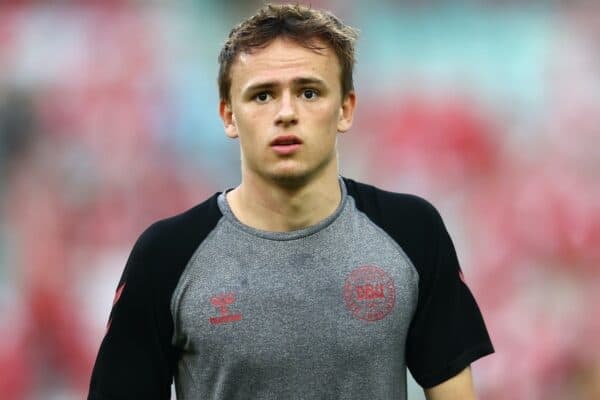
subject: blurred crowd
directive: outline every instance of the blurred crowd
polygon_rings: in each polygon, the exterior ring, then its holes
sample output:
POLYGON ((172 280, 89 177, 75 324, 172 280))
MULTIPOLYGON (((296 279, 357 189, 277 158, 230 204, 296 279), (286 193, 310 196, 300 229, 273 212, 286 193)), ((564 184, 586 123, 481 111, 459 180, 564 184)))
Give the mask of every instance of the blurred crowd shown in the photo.
MULTIPOLYGON (((456 246, 466 280, 478 300, 497 352, 474 364, 475 382, 481 399, 600 399, 600 43, 600 3, 587 1, 519 2, 502 1, 420 2, 374 2, 322 0, 312 2, 313 7, 329 9, 361 30, 356 78, 359 104, 354 128, 339 139, 342 174, 389 189, 418 194, 432 201, 443 215, 456 246)), ((0 399, 74 399, 84 397, 96 351, 102 339, 117 282, 135 238, 152 222, 190 208, 212 193, 234 186, 239 180, 239 151, 237 143, 226 138, 217 113, 217 54, 229 28, 257 8, 261 2, 175 1, 0 1, 0 399)))

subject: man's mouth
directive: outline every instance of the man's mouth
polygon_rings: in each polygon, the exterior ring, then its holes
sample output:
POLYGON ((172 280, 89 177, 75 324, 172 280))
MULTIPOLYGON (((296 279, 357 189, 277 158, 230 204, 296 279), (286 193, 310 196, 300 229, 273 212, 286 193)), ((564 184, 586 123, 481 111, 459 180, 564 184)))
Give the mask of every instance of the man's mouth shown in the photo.
POLYGON ((280 155, 288 155, 293 153, 297 151, 301 146, 303 142, 297 137, 293 135, 283 135, 275 138, 270 144, 271 148, 280 155))
POLYGON ((281 146, 298 144, 302 144, 302 142, 299 138, 294 135, 283 135, 275 138, 270 144, 272 146, 281 146))

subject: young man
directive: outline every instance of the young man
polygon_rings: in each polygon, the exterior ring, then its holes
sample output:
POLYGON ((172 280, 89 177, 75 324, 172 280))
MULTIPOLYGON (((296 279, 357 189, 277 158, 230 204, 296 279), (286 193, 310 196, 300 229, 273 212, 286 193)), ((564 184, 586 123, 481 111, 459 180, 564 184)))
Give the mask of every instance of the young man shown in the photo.
POLYGON ((120 281, 105 340, 101 346, 91 381, 89 399, 168 399, 173 377, 178 399, 406 399, 406 366, 425 389, 428 399, 475 399, 469 363, 493 351, 481 314, 463 280, 453 246, 438 212, 427 202, 414 196, 390 193, 339 176, 336 152, 337 135, 350 129, 356 102, 352 81, 356 32, 331 14, 296 5, 269 6, 233 29, 219 57, 220 114, 228 137, 240 139, 242 180, 235 189, 219 193, 185 213, 152 225, 137 241, 120 281))

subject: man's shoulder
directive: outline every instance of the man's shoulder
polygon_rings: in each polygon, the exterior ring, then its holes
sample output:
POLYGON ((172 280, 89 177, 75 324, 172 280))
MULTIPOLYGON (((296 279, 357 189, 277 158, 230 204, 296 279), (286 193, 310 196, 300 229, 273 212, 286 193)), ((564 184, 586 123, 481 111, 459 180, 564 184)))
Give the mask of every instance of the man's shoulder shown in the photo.
POLYGON ((166 246, 171 247, 179 243, 192 241, 196 238, 203 238, 212 230, 222 216, 217 203, 217 197, 219 193, 215 194, 198 204, 180 213, 154 222, 141 234, 136 244, 137 247, 157 246, 164 247, 166 246))
POLYGON ((357 208, 381 225, 398 218, 414 220, 433 222, 439 218, 439 213, 432 203, 420 196, 413 194, 388 191, 369 184, 360 182, 347 178, 343 178, 349 195, 353 197, 357 208))
POLYGON ((421 277, 429 276, 434 269, 431 249, 437 249, 440 238, 440 234, 444 229, 442 218, 434 206, 428 201, 421 197, 411 194, 391 192, 374 187, 374 186, 345 179, 348 194, 353 197, 357 209, 363 213, 374 223, 390 236, 402 249, 409 258, 419 273, 421 277))

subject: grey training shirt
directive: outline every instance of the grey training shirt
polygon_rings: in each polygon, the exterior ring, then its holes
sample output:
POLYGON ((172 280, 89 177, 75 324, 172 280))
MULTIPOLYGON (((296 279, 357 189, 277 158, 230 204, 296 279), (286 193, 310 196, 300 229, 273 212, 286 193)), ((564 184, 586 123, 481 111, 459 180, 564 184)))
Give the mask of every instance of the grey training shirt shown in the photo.
POLYGON ((173 377, 178 399, 406 399, 406 366, 423 387, 441 383, 493 349, 477 305, 463 281, 452 243, 437 211, 427 202, 415 196, 387 192, 346 179, 340 179, 342 199, 336 211, 315 226, 284 233, 261 231, 242 224, 232 213, 222 192, 188 212, 153 225, 138 240, 122 276, 107 331, 93 373, 89 399, 144 398, 168 399, 173 377))

